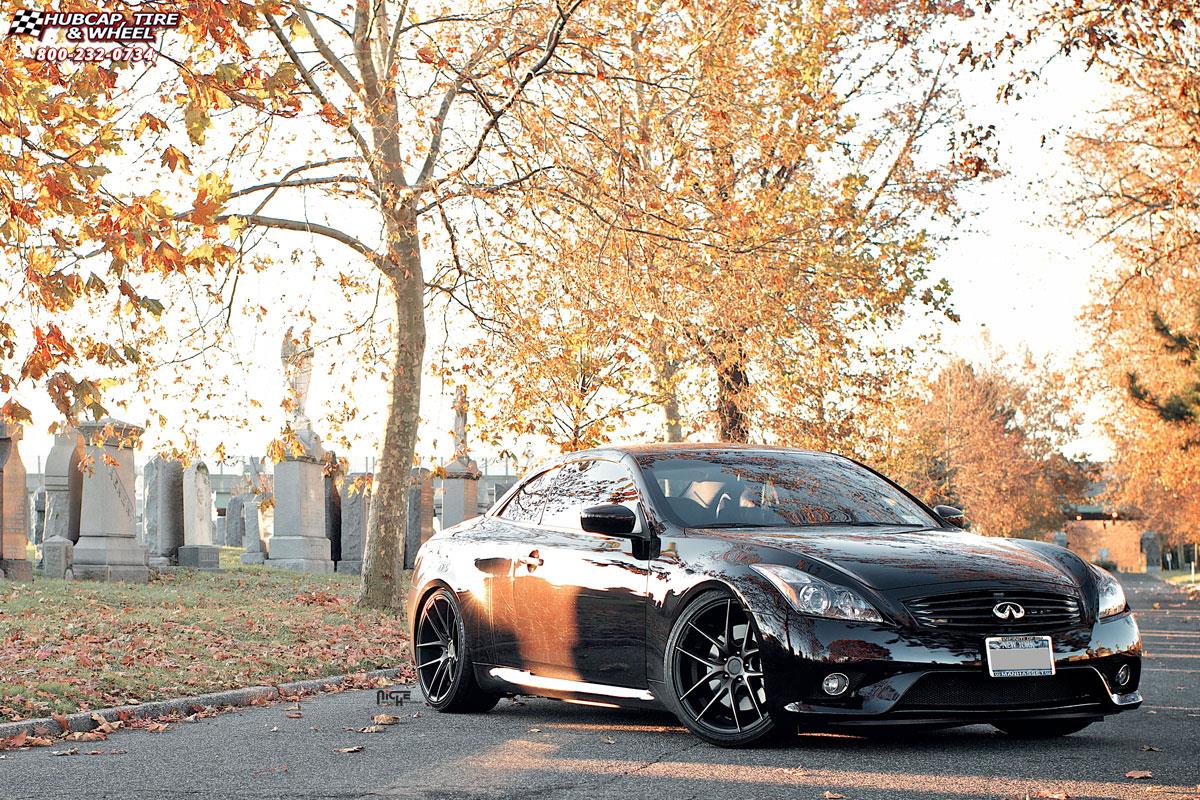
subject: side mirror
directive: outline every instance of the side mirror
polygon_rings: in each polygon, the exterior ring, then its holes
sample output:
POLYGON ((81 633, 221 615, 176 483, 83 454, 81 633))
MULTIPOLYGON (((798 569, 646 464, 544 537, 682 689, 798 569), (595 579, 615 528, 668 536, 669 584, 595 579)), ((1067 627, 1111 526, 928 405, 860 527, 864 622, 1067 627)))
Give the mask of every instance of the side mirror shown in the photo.
POLYGON ((583 531, 621 537, 631 537, 636 526, 637 517, 634 511, 626 506, 612 504, 591 507, 584 509, 581 514, 581 527, 583 531))
POLYGON ((952 506, 944 505, 939 505, 934 508, 935 513, 944 521, 958 528, 966 528, 966 519, 962 510, 952 506))

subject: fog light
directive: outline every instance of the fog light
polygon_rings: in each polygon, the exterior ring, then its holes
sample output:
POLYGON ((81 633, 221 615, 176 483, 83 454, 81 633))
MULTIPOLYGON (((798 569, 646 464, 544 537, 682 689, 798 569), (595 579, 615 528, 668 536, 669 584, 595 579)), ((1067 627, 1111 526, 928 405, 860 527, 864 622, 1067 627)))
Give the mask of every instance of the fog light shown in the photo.
POLYGON ((831 673, 825 677, 822 683, 822 689, 827 695, 834 696, 840 695, 846 691, 849 685, 849 679, 845 674, 839 673, 831 673))
POLYGON ((1123 664, 1118 669, 1115 676, 1116 684, 1120 687, 1124 687, 1128 685, 1132 678, 1132 670, 1129 664, 1123 664))

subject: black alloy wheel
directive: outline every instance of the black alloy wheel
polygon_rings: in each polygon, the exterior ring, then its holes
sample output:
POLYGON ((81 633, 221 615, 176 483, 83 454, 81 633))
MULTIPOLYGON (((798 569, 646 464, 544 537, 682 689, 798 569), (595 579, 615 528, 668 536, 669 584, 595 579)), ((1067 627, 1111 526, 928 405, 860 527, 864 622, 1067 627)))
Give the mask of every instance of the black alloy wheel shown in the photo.
POLYGON ((780 729, 768 708, 764 681, 759 636, 753 621, 735 597, 723 591, 711 591, 703 594, 688 606, 677 620, 668 643, 665 666, 677 716, 695 734, 708 742, 724 746, 747 746, 773 739, 780 729))
POLYGON ((437 710, 449 712, 484 711, 493 707, 499 700, 499 695, 483 691, 476 682, 470 657, 470 648, 457 600, 451 592, 443 588, 435 591, 424 602, 419 613, 413 641, 417 675, 426 701, 437 710))

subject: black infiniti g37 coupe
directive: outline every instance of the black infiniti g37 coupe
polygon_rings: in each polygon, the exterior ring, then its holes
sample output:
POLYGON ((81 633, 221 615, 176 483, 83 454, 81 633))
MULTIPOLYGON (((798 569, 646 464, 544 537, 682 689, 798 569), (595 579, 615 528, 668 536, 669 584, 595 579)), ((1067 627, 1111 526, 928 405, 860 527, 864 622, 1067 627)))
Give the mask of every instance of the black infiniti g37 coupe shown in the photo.
POLYGON ((827 453, 728 445, 649 445, 580 451, 533 471, 485 515, 438 533, 422 546, 417 559, 409 610, 417 672, 428 704, 445 711, 487 711, 504 695, 538 695, 594 704, 668 708, 699 738, 725 746, 747 745, 796 730, 861 730, 901 724, 941 727, 987 722, 1013 736, 1068 735, 1110 714, 1139 707, 1141 636, 1118 581, 1065 549, 1038 541, 982 537, 960 530, 962 512, 944 505, 931 510, 893 482, 852 460, 827 453))

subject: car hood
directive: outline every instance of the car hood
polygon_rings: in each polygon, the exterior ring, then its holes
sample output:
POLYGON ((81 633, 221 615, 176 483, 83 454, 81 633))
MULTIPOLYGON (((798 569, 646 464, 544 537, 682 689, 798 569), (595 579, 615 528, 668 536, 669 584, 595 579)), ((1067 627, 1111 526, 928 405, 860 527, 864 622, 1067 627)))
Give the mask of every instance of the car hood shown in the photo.
POLYGON ((838 526, 795 529, 756 529, 724 530, 719 533, 743 543, 753 542, 823 563, 852 576, 879 591, 936 584, 978 581, 1026 581, 1074 587, 1076 581, 1060 564, 1013 539, 980 536, 956 530, 932 529, 917 531, 902 527, 847 528, 838 526))

